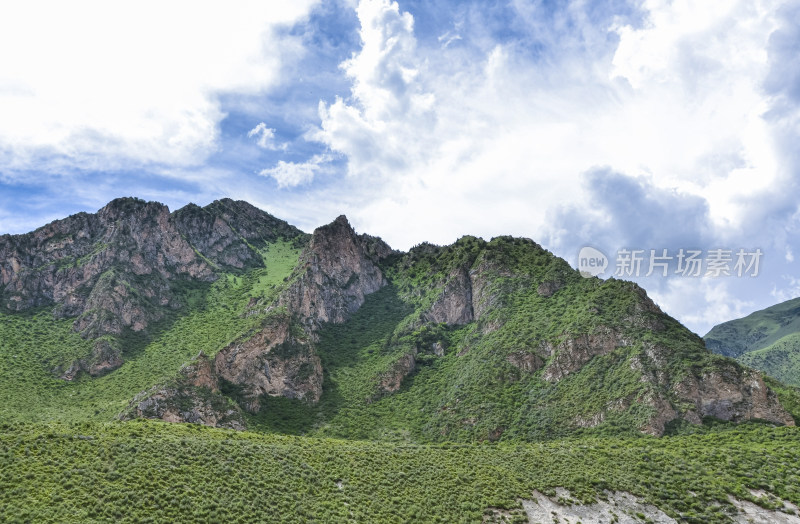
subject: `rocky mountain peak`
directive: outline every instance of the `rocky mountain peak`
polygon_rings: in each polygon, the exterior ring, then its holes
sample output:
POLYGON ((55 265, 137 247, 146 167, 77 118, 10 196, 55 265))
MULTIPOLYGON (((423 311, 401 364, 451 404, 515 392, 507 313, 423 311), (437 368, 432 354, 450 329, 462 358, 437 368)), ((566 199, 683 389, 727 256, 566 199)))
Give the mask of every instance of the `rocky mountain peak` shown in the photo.
POLYGON ((299 312, 305 318, 315 322, 343 322, 362 305, 365 296, 376 291, 387 283, 382 271, 368 253, 365 245, 343 214, 331 223, 315 230, 308 246, 301 256, 299 265, 300 273, 294 285, 284 294, 283 301, 299 312))
POLYGON ((111 201, 97 212, 97 216, 106 220, 117 220, 127 216, 145 213, 148 214, 166 212, 168 215, 169 211, 167 206, 158 202, 148 201, 133 197, 120 197, 111 201))
POLYGON ((345 215, 340 215, 335 220, 328 224, 319 227, 313 232, 312 239, 312 244, 315 243, 338 241, 346 239, 353 239, 354 243, 357 236, 353 228, 345 215))
MULTIPOLYGON (((183 280, 207 282, 215 280, 219 270, 239 270, 264 264, 258 249, 280 238, 291 240, 304 236, 301 231, 245 202, 228 199, 217 200, 204 208, 190 204, 172 214, 166 205, 136 198, 124 197, 114 199, 95 213, 81 213, 51 223, 25 235, 0 237, 0 302, 5 309, 20 311, 40 307, 52 307, 55 317, 74 318, 74 329, 89 339, 120 336, 127 330, 142 332, 169 312, 184 307, 176 289, 183 280)), ((122 364, 121 349, 115 341, 104 339, 92 354, 78 362, 65 362, 55 370, 71 380, 81 370, 96 374, 114 369, 122 364)))
POLYGON ((352 229, 352 227, 349 222, 346 216, 347 215, 342 214, 337 217, 332 223, 332 225, 346 226, 352 229))
MULTIPOLYGON (((699 339, 659 309, 642 288, 628 281, 585 279, 565 262, 529 239, 464 237, 448 247, 423 243, 404 254, 395 251, 378 237, 357 233, 344 214, 309 235, 245 202, 222 198, 202 207, 190 204, 172 213, 163 204, 121 197, 94 213, 79 213, 26 234, 0 237, 0 306, 13 312, 48 307, 56 317, 71 319, 74 330, 93 343, 81 345, 82 357, 71 353, 61 362, 47 361, 48 369, 65 379, 112 373, 128 359, 146 358, 126 350, 126 340, 146 341, 172 328, 163 320, 190 316, 192 333, 219 331, 224 337, 193 340, 190 354, 206 351, 181 370, 164 368, 162 377, 177 372, 176 379, 154 387, 151 381, 131 405, 131 415, 243 428, 242 409, 256 413, 275 405, 268 397, 279 396, 304 402, 308 410, 323 399, 323 381, 327 381, 363 410, 397 393, 417 403, 441 406, 421 422, 418 414, 404 421, 429 438, 498 438, 506 434, 541 436, 595 428, 627 428, 660 435, 672 424, 701 423, 705 416, 738 422, 759 419, 792 426, 794 413, 787 410, 768 380, 726 358, 710 355, 699 339), (354 373, 337 374, 336 366, 352 366, 354 373), (486 409, 487 394, 502 400, 486 409)), ((157 355, 148 344, 147 359, 157 355)))
POLYGON ((341 323, 346 321, 363 303, 367 295, 376 291, 388 282, 369 253, 369 246, 376 246, 379 239, 368 243, 356 234, 343 214, 330 224, 317 228, 301 256, 292 283, 279 295, 278 304, 285 307, 289 314, 275 314, 267 319, 259 332, 244 341, 237 341, 218 353, 216 359, 216 373, 227 382, 243 389, 244 409, 255 412, 261 409, 261 395, 275 395, 317 402, 322 395, 323 369, 314 347, 321 324, 325 322, 341 323))
POLYGON ((263 261, 258 249, 264 247, 267 243, 282 239, 291 240, 303 237, 304 233, 293 226, 246 202, 225 198, 213 202, 204 207, 190 204, 174 212, 171 217, 180 232, 195 249, 219 268, 237 270, 263 265, 263 261))

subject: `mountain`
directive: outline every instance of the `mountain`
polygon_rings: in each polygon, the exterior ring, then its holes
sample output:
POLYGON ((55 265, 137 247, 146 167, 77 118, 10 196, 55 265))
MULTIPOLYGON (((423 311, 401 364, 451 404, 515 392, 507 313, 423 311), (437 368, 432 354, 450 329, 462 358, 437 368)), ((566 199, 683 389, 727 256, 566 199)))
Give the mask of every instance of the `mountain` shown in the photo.
POLYGON ((191 204, 174 212, 157 203, 128 198, 114 200, 94 214, 80 213, 23 235, 0 235, 0 522, 344 522, 797 522, 800 447, 798 390, 705 348, 704 342, 659 309, 639 286, 629 282, 584 277, 530 239, 463 237, 450 246, 419 245, 406 252, 395 251, 378 237, 356 233, 344 215, 308 234, 244 202, 222 199, 202 208, 191 204))
POLYGON ((729 321, 714 327, 704 337, 708 348, 716 353, 732 357, 746 365, 762 371, 784 383, 800 387, 800 298, 795 298, 753 313, 743 318, 729 321))
POLYGON ((186 283, 212 282, 224 271, 239 270, 262 262, 259 250, 279 237, 293 239, 303 235, 300 231, 267 215, 246 203, 223 200, 202 208, 190 205, 173 214, 163 205, 132 198, 121 198, 111 202, 95 214, 81 213, 47 225, 29 234, 0 237, 0 279, 2 304, 7 311, 21 312, 49 308, 56 319, 72 319, 74 330, 93 342, 91 353, 75 360, 56 361, 54 370, 69 381, 83 370, 95 377, 122 366, 126 339, 135 334, 146 334, 151 326, 185 305, 185 297, 179 290, 186 283))
POLYGON ((766 382, 759 373, 706 349, 703 341, 659 309, 639 286, 625 281, 584 278, 564 261, 527 238, 498 237, 488 241, 467 236, 447 247, 424 243, 400 253, 376 237, 356 233, 343 215, 309 235, 244 202, 221 200, 202 208, 191 204, 172 213, 162 204, 127 198, 113 201, 95 214, 80 213, 26 234, 0 237, 0 299, 2 319, 0 413, 5 420, 66 422, 148 418, 232 428, 345 438, 422 442, 496 440, 531 441, 581 434, 660 435, 715 419, 733 422, 756 420, 794 426, 798 394, 790 388, 766 382))

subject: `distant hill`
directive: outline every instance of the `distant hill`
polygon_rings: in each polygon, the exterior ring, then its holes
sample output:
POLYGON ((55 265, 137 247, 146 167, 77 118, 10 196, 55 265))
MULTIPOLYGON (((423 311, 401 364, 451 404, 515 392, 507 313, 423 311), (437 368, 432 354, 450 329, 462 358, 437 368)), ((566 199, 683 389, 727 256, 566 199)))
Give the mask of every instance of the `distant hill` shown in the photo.
POLYGON ((704 337, 707 347, 716 353, 732 357, 749 366, 760 370, 788 384, 800 387, 800 298, 796 298, 753 313, 743 318, 729 321, 714 327, 704 337))

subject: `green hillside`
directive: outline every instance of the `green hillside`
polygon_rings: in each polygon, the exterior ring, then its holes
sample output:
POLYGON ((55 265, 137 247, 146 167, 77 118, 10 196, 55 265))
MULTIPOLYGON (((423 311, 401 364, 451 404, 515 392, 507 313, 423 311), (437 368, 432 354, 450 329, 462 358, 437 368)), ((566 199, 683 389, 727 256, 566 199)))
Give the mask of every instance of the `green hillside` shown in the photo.
POLYGON ((744 364, 760 370, 788 384, 800 387, 800 298, 796 298, 753 313, 743 318, 730 321, 714 327, 704 338, 708 348, 717 353, 736 358, 744 364))
MULTIPOLYGON (((584 279, 558 258, 528 240, 501 237, 488 242, 468 236, 449 247, 423 245, 404 255, 393 255, 381 264, 391 283, 371 295, 347 323, 323 325, 316 348, 325 373, 320 403, 264 395, 260 412, 246 415, 248 428, 266 431, 340 438, 418 442, 502 440, 530 441, 580 435, 637 435, 654 414, 655 407, 637 400, 670 393, 636 366, 652 366, 645 353, 652 347, 669 348, 659 370, 661 380, 676 381, 726 363, 725 359, 705 351, 697 338, 669 317, 642 309, 641 290, 624 281, 584 279), (433 322, 424 317, 458 268, 484 268, 487 296, 495 302, 482 319, 455 326, 433 322), (540 348, 555 347, 581 333, 604 333, 608 330, 624 331, 634 342, 577 363, 576 369, 556 382, 543 377, 560 351, 549 357, 540 348), (550 297, 537 291, 537 282, 556 281, 562 287, 550 297), (397 368, 413 355, 412 369, 397 368), (519 366, 520 359, 534 367, 519 366), (392 388, 380 386, 389 379, 392 388)), ((266 314, 263 308, 248 308, 255 300, 267 304, 286 286, 300 251, 290 243, 278 241, 263 252, 266 265, 228 274, 211 284, 188 284, 179 290, 188 308, 152 327, 148 337, 127 333, 125 363, 118 369, 96 378, 83 375, 71 383, 57 378, 49 371, 54 361, 88 350, 88 343, 71 330, 68 320, 55 320, 44 310, 27 313, 2 313, 0 349, 0 412, 6 421, 108 421, 117 418, 136 394, 172 379, 180 367, 201 352, 209 356, 258 329, 266 314)), ((242 405, 236 387, 222 387, 228 402, 242 405)), ((781 391, 785 406, 794 392, 781 391)))
POLYGON ((788 334, 766 347, 746 352, 739 357, 739 361, 746 365, 763 371, 785 383, 800 387, 800 332, 788 334))
MULTIPOLYGON (((642 378, 642 372, 633 368, 652 345, 670 348, 660 373, 675 381, 690 373, 699 375, 727 360, 705 351, 700 340, 670 317, 636 309, 641 306, 635 286, 625 281, 584 279, 571 270, 566 263, 529 241, 502 236, 487 243, 468 236, 448 247, 422 246, 386 265, 393 284, 372 295, 349 322, 328 326, 322 331, 319 349, 327 375, 321 403, 315 407, 277 398, 266 413, 253 421, 265 429, 332 437, 423 442, 493 440, 538 440, 577 435, 635 435, 653 413, 652 407, 633 402, 621 408, 610 409, 626 399, 641 399, 653 394, 658 386, 642 378), (477 267, 487 263, 504 269, 493 283, 500 301, 486 318, 462 326, 422 323, 418 319, 441 292, 441 283, 457 266, 477 267), (640 337, 640 342, 591 359, 577 372, 566 376, 556 384, 543 379, 547 357, 543 357, 541 368, 529 373, 509 361, 516 355, 535 356, 544 343, 556 345, 573 333, 592 333, 613 326, 640 337), (417 366, 395 394, 382 393, 377 384, 402 358, 418 349, 417 366), (556 278, 564 287, 551 297, 538 294, 536 283, 556 278), (591 427, 576 421, 588 420, 600 413, 603 421, 591 427), (444 348, 441 357, 425 350, 436 343, 444 348), (486 334, 483 327, 494 324, 501 327, 486 334), (662 323, 654 331, 652 322, 662 323)), ((790 388, 779 393, 787 406, 800 397, 790 388)))
POLYGON ((294 523, 378 522, 385 523, 422 522, 527 522, 520 501, 529 499, 534 489, 553 495, 555 487, 566 487, 574 498, 566 503, 588 502, 605 497, 605 490, 629 492, 656 506, 674 518, 689 522, 729 522, 734 510, 728 495, 772 509, 778 507, 774 498, 758 495, 760 489, 796 504, 800 503, 800 434, 791 428, 774 429, 755 424, 690 436, 627 439, 571 439, 540 444, 490 445, 468 444, 427 446, 291 437, 138 420, 124 424, 0 425, 0 520, 11 523, 190 522, 271 522, 294 523))
POLYGON ((0 309, 0 421, 56 421, 113 420, 136 394, 174 376, 180 367, 200 352, 212 355, 259 324, 263 315, 243 316, 246 306, 253 297, 274 298, 297 263, 299 249, 289 242, 277 241, 263 251, 265 266, 237 274, 229 273, 212 284, 186 282, 180 293, 188 309, 175 312, 150 329, 150 336, 145 336, 129 331, 123 339, 126 361, 119 369, 97 378, 83 375, 74 381, 64 381, 50 371, 58 363, 83 356, 91 351, 93 341, 84 339, 72 329, 72 319, 57 319, 46 309, 15 313, 0 309))
MULTIPOLYGON (((800 420, 800 391, 706 349, 702 340, 659 309, 635 283, 583 277, 562 260, 529 239, 464 237, 448 247, 423 244, 399 253, 375 237, 357 235, 343 216, 307 235, 245 203, 228 201, 170 212, 162 205, 124 198, 99 211, 56 222, 27 235, 0 237, 1 308, 0 313, 0 522, 528 522, 522 505, 537 491, 554 498, 565 487, 573 496, 562 506, 604 499, 617 491, 627 492, 685 522, 729 522, 736 511, 730 496, 776 510, 785 501, 800 504, 800 433, 792 425, 800 420), (121 354, 100 352, 106 342, 121 354)), ((758 367, 779 355, 784 369, 796 349, 778 321, 756 323, 772 346, 736 355, 758 367)), ((632 512, 630 518, 645 523, 649 517, 632 512)))

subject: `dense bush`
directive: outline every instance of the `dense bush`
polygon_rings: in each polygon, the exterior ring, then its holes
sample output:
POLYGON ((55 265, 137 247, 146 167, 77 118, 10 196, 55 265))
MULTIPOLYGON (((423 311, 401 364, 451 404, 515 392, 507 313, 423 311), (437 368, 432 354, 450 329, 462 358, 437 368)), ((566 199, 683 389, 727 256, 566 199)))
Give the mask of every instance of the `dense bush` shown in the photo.
POLYGON ((732 510, 728 494, 774 508, 776 501, 768 496, 756 498, 750 490, 760 490, 800 504, 800 434, 791 428, 772 428, 755 424, 693 436, 623 439, 573 439, 535 444, 465 444, 413 445, 306 438, 230 431, 196 426, 137 421, 112 424, 6 424, 0 427, 0 522, 23 522, 481 522, 488 508, 518 509, 534 489, 553 494, 552 487, 567 487, 576 501, 589 502, 604 496, 604 490, 624 490, 652 503, 676 519, 726 523, 732 510))

